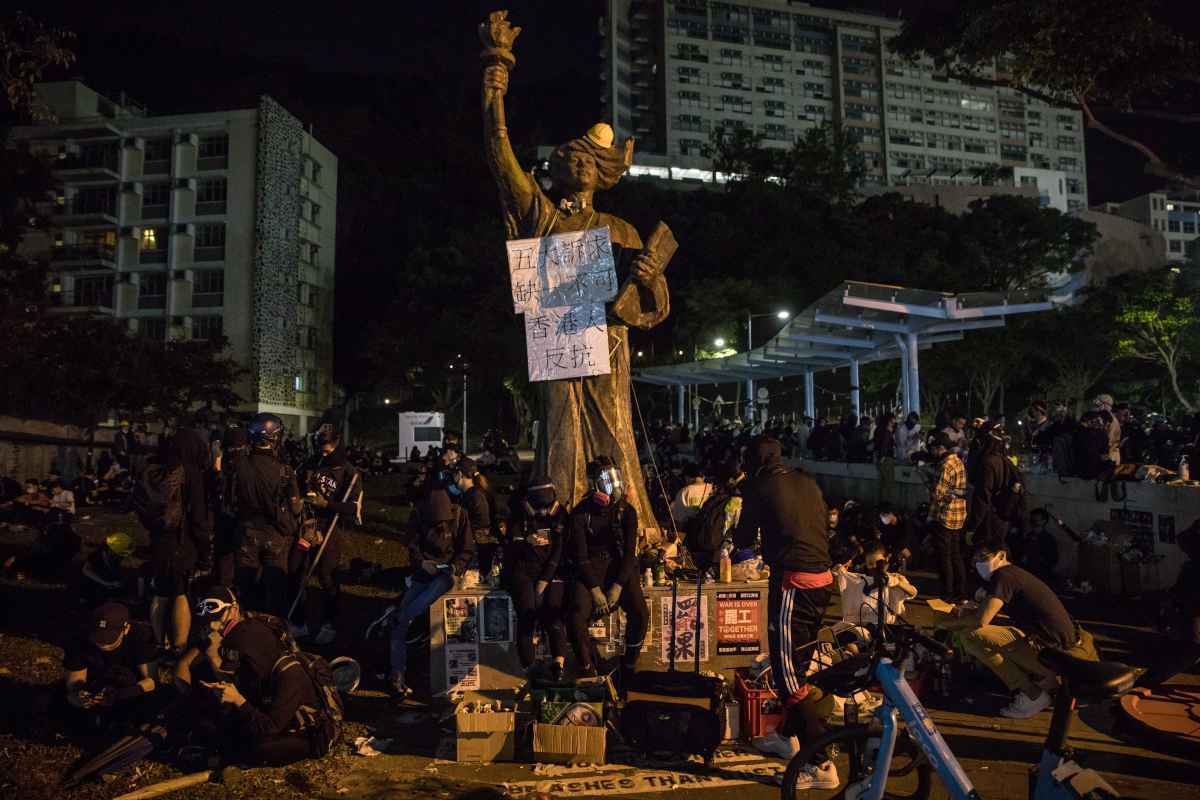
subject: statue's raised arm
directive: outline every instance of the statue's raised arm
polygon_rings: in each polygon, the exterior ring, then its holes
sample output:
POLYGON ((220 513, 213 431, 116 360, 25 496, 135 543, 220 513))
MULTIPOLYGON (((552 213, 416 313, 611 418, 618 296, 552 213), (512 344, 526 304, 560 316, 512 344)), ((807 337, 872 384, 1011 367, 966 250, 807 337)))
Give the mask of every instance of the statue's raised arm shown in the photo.
POLYGON ((537 199, 539 191, 531 176, 522 169, 512 149, 507 132, 504 103, 510 72, 517 62, 511 48, 522 28, 512 26, 507 19, 507 10, 491 12, 487 21, 479 25, 479 35, 484 48, 480 56, 484 65, 482 80, 482 102, 485 154, 489 167, 500 191, 501 201, 508 223, 510 238, 515 237, 518 222, 529 218, 537 199))

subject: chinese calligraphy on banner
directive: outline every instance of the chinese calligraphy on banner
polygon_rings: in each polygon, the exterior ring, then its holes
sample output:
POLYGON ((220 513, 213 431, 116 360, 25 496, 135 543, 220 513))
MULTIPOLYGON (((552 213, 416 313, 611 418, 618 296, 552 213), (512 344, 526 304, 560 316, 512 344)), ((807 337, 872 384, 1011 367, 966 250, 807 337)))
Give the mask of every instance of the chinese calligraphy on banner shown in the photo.
POLYGON ((511 242, 506 245, 510 272, 514 312, 525 315, 529 380, 542 381, 607 374, 611 371, 604 303, 616 298, 617 288, 614 259, 608 227, 511 242))
MULTIPOLYGON (((684 663, 694 660, 696 651, 697 623, 699 626, 700 662, 709 660, 707 615, 708 607, 706 595, 700 598, 699 619, 697 613, 697 598, 677 598, 675 606, 675 655, 677 662, 684 663)), ((671 630, 671 598, 661 598, 661 661, 665 663, 670 660, 671 630)))
POLYGON ((759 591, 729 591, 716 593, 716 646, 718 655, 744 655, 761 653, 761 642, 759 617, 761 596, 759 591))

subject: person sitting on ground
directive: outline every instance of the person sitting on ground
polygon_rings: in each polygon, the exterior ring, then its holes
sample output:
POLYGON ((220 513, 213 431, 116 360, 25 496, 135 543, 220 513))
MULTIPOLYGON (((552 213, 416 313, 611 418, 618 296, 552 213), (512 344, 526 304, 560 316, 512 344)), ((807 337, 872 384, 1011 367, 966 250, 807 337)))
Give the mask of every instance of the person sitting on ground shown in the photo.
POLYGON ((913 534, 912 529, 913 525, 909 518, 900 516, 892 505, 885 501, 877 505, 877 517, 875 523, 876 537, 888 552, 890 569, 901 574, 906 570, 908 562, 912 555, 913 534))
POLYGON ((157 650, 152 629, 144 623, 131 621, 128 606, 110 601, 98 607, 89 615, 80 636, 66 645, 64 659, 66 703, 74 712, 75 721, 86 731, 111 730, 112 724, 128 728, 148 719, 153 711, 147 697, 157 692, 156 665, 157 650))
POLYGON ((697 513, 714 491, 714 486, 706 480, 703 470, 695 462, 690 462, 683 467, 683 475, 686 483, 680 490, 671 504, 671 514, 675 524, 680 531, 684 530, 687 524, 697 513))
POLYGON ((71 523, 71 515, 59 509, 49 509, 42 515, 38 529, 38 536, 31 548, 19 546, 8 553, 0 563, 3 571, 13 573, 19 581, 29 576, 41 581, 58 581, 80 552, 81 540, 71 523))
POLYGON ((1099 660, 1092 636, 1071 618, 1059 598, 1046 583, 1025 569, 1008 562, 1006 545, 1000 538, 981 541, 974 549, 973 560, 979 575, 986 583, 984 600, 977 609, 957 608, 955 616, 944 623, 945 627, 961 631, 964 650, 998 676, 1014 695, 1012 702, 999 713, 1005 717, 1019 719, 1032 717, 1051 705, 1050 691, 1057 685, 1057 678, 1039 663, 1038 652, 1046 647, 1060 649, 1077 658, 1093 661, 1099 660), (1011 621, 1010 625, 998 624, 996 617, 1003 608, 1011 621))
POLYGON ((55 484, 50 500, 50 508, 60 510, 67 514, 72 518, 76 515, 76 500, 74 492, 69 489, 65 480, 59 479, 55 484))
POLYGON ((34 479, 27 479, 24 484, 24 492, 14 500, 14 522, 20 525, 36 527, 40 528, 44 524, 47 513, 50 507, 50 497, 43 491, 40 483, 34 479))
POLYGON ((82 566, 80 585, 80 603, 87 608, 95 608, 107 602, 113 601, 128 600, 134 593, 125 577, 123 561, 133 552, 133 539, 125 532, 114 532, 106 537, 105 541, 90 554, 82 566))
MULTIPOLYGON (((849 550, 837 553, 834 557, 835 564, 832 571, 841 598, 842 618, 844 622, 861 627, 874 626, 878 621, 878 585, 875 574, 881 563, 887 570, 888 552, 881 542, 871 542, 862 557, 863 573, 851 571, 854 552, 849 550)), ((884 571, 884 601, 886 605, 885 624, 892 624, 903 614, 905 602, 918 596, 916 588, 902 575, 884 571)))
POLYGON ((193 741, 207 739, 210 747, 220 752, 228 760, 249 765, 284 766, 306 758, 324 756, 332 745, 330 729, 322 723, 323 705, 316 682, 291 649, 286 647, 279 629, 268 624, 264 619, 243 617, 235 595, 229 588, 210 580, 196 595, 193 626, 201 643, 188 651, 175 668, 176 687, 194 694, 197 709, 216 702, 222 712, 215 717, 198 716, 193 741))
MULTIPOLYGON (((1029 512, 1029 529, 1021 539, 1020 556, 1017 560, 1019 564, 1052 587, 1057 584, 1056 572, 1059 559, 1058 539, 1048 529, 1050 518, 1048 511, 1042 507, 1029 512)), ((1009 538, 1019 537, 1019 529, 1015 529, 1009 538)))

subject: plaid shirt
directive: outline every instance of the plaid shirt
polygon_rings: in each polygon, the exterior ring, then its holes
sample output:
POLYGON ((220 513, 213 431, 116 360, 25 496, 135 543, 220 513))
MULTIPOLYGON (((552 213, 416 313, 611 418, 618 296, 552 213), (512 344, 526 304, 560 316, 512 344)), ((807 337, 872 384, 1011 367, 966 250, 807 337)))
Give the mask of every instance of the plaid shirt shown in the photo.
POLYGON ((965 524, 967 513, 966 493, 967 487, 965 468, 958 455, 951 453, 941 461, 941 469, 937 482, 932 491, 931 502, 931 514, 934 520, 948 530, 961 530, 965 524))

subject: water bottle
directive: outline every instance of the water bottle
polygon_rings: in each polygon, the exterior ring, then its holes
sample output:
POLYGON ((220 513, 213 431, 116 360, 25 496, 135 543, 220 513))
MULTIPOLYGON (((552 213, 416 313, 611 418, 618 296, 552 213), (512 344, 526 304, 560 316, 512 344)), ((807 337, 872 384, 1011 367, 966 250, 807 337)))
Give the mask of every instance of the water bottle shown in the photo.
POLYGON ((1180 460, 1178 470, 1179 479, 1183 481, 1190 481, 1190 471, 1188 459, 1187 455, 1183 455, 1180 460))
POLYGON ((727 548, 722 548, 719 563, 719 582, 727 584, 732 582, 732 564, 729 552, 727 548))
POLYGON ((644 569, 643 578, 643 590, 650 590, 654 585, 654 575, 652 569, 648 567, 644 569))

